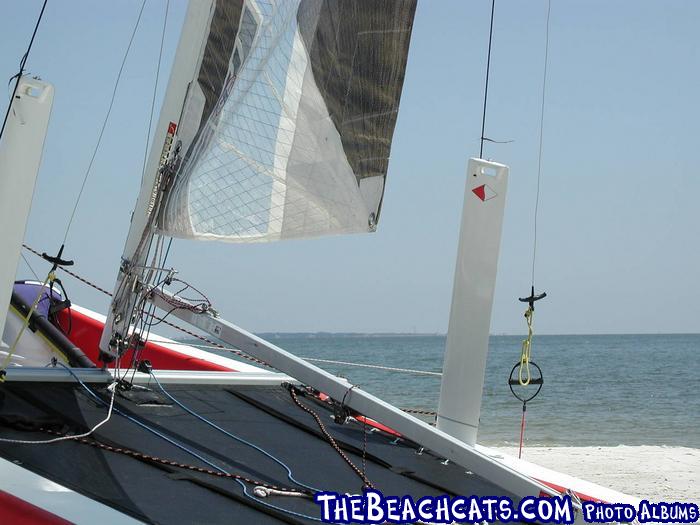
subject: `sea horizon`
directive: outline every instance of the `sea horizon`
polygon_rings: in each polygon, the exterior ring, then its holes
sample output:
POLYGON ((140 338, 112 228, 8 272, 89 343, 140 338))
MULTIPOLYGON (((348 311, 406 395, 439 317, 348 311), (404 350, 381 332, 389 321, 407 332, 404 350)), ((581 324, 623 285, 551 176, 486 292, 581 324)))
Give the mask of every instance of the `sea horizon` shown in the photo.
MULTIPOLYGON (((543 369, 544 383, 541 393, 528 404, 525 442, 531 446, 608 446, 627 445, 682 446, 700 449, 700 435, 694 422, 700 418, 700 397, 696 392, 697 377, 691 364, 700 354, 700 334, 549 334, 535 336, 532 347, 532 359, 543 369)), ((410 334, 403 333, 365 334, 354 332, 269 332, 262 335, 284 349, 340 376, 400 408, 437 411, 446 334, 410 334), (384 370, 378 367, 392 367, 432 372, 431 376, 384 370), (378 368, 357 367, 347 363, 377 365, 378 368)), ((513 397, 506 382, 513 366, 519 361, 523 334, 490 336, 478 442, 491 446, 512 446, 518 443, 522 403, 513 397)))

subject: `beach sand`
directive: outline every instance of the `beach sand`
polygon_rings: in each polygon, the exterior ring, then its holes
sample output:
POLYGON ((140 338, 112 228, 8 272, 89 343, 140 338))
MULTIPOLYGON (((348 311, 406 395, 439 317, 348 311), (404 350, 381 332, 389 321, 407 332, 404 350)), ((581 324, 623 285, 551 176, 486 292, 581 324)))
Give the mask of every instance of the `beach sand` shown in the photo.
MULTIPOLYGON (((700 505, 700 449, 680 447, 648 446, 618 446, 614 447, 526 447, 523 451, 522 459, 564 473, 634 496, 654 502, 659 501, 670 501, 692 502, 700 505)), ((494 450, 517 457, 518 449, 513 447, 501 447, 494 450)))

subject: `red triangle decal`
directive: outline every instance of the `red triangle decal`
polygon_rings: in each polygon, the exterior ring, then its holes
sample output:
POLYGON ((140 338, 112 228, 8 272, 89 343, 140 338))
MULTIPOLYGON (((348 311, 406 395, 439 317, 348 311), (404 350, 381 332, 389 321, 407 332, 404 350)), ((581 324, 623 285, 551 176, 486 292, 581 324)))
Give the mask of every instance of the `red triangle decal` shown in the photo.
POLYGON ((485 201, 486 197, 485 192, 485 185, 482 185, 472 189, 472 192, 479 198, 483 201, 485 201))

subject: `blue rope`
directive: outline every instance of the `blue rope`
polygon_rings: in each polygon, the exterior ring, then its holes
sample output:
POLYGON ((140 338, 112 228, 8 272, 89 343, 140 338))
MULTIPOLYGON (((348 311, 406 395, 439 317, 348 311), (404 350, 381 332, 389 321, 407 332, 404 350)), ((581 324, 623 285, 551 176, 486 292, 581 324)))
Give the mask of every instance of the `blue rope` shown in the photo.
MULTIPOLYGON (((230 475, 230 473, 191 450, 165 435, 114 407, 114 412, 159 437, 165 440, 178 448, 224 474, 230 475)), ((241 486, 245 496, 266 507, 276 510, 280 512, 310 520, 321 522, 322 520, 316 517, 307 515, 286 509, 263 501, 248 492, 247 487, 243 481, 235 478, 231 478, 241 486)), ((68 367, 62 363, 58 362, 56 363, 66 369, 70 374, 95 400, 104 405, 107 403, 98 396, 68 367)))
POLYGON ((235 435, 219 426, 190 409, 170 394, 165 389, 156 377, 151 370, 150 374, 162 392, 173 402, 185 411, 215 429, 221 432, 231 438, 260 452, 281 466, 286 470, 288 479, 294 483, 313 492, 321 492, 322 490, 308 485, 296 480, 292 473, 291 468, 280 459, 255 444, 235 435))
MULTIPOLYGON (((113 411, 123 417, 154 434, 159 437, 210 466, 220 472, 228 475, 229 473, 222 468, 203 457, 195 452, 180 444, 174 440, 138 420, 114 407, 113 411)), ((58 362, 56 363, 66 369, 95 400, 106 406, 106 402, 94 393, 71 369, 62 363, 58 362)))

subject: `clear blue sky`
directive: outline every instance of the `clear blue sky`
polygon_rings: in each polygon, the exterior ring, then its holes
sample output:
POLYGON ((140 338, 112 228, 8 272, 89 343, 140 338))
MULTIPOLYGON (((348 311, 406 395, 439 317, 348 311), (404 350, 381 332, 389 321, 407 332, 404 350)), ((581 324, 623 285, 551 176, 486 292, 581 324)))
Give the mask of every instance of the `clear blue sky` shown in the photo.
MULTIPOLYGON (((538 287, 551 295, 536 311, 539 333, 700 332, 699 138, 700 42, 697 32, 700 3, 691 1, 552 1, 550 60, 540 215, 538 287)), ((258 245, 238 245, 175 241, 171 260, 183 277, 205 291, 225 317, 254 331, 399 331, 444 332, 447 326, 466 162, 477 154, 490 0, 421 1, 417 11, 400 114, 393 147, 381 224, 377 234, 258 245)), ((52 252, 58 246, 109 101, 112 85, 141 0, 110 2, 51 0, 28 64, 29 70, 56 85, 54 108, 26 239, 35 248, 52 252)), ((528 292, 546 6, 545 0, 497 1, 487 135, 515 141, 508 145, 486 145, 486 156, 510 164, 511 174, 492 327, 492 333, 522 333, 522 306, 515 298, 528 292)), ((67 255, 76 259, 76 271, 111 289, 139 184, 164 1, 149 0, 123 79, 113 115, 68 242, 67 255)), ((40 7, 41 1, 6 2, 0 22, 0 78, 8 78, 15 73, 40 7)), ((163 69, 167 78, 186 5, 185 0, 172 0, 163 69)), ((74 302, 104 311, 107 303, 103 297, 66 277, 74 302)), ((45 267, 32 256, 31 263, 43 273, 45 267)), ((18 275, 31 276, 23 262, 18 275)))

